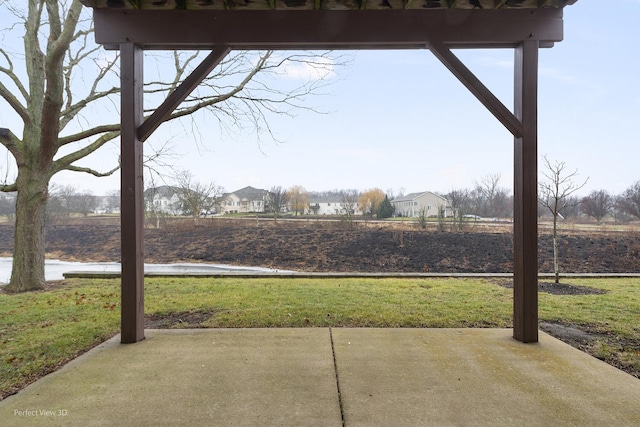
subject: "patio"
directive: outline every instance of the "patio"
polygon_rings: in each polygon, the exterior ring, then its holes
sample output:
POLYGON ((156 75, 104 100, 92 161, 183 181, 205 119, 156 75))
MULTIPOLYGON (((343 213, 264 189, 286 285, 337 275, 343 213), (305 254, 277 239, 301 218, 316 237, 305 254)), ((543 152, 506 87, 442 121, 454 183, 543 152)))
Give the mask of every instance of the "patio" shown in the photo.
POLYGON ((511 329, 372 329, 316 328, 308 329, 239 329, 145 330, 146 339, 135 345, 122 345, 118 335, 1 403, 0 418, 6 427, 39 424, 72 426, 129 425, 143 426, 182 425, 388 426, 507 425, 619 426, 640 424, 640 381, 540 331, 540 342, 526 345, 513 339, 511 329))

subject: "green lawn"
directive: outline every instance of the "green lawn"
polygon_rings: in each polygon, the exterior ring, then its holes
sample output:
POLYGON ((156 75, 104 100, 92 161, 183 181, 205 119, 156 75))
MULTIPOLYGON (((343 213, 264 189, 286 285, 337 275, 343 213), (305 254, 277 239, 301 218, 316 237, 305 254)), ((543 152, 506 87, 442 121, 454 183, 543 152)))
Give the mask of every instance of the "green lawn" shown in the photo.
MULTIPOLYGON (((511 327, 512 291, 485 280, 473 279, 320 279, 148 278, 145 285, 145 312, 158 324, 165 323, 174 327, 511 327)), ((118 332, 119 326, 119 280, 76 279, 67 281, 64 287, 48 291, 14 295, 0 294, 0 396, 4 397, 118 332)), ((606 290, 606 295, 561 295, 540 294, 540 320, 570 324, 602 334, 585 350, 638 376, 640 367, 640 279, 572 279, 570 283, 606 290)))

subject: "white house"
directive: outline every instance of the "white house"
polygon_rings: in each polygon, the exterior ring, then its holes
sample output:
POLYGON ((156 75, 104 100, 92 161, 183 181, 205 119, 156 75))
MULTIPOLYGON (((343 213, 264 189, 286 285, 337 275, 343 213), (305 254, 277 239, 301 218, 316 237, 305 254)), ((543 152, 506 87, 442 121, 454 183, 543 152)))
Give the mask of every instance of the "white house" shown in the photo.
POLYGON ((106 196, 95 196, 97 201, 97 206, 93 213, 100 214, 120 214, 120 199, 119 195, 108 195, 106 196))
POLYGON ((350 203, 345 201, 344 196, 338 194, 331 195, 312 197, 309 198, 309 206, 305 213, 313 215, 345 215, 347 212, 347 208, 351 210, 353 215, 362 215, 362 211, 358 207, 357 199, 350 203))
POLYGON ((268 195, 268 191, 263 189, 258 189, 248 186, 231 193, 225 193, 222 197, 220 205, 220 213, 224 214, 233 213, 261 213, 265 211, 268 195))
POLYGON ((451 212, 450 204, 447 199, 429 191, 417 193, 411 193, 404 196, 395 198, 391 203, 395 209, 394 215, 405 217, 420 217, 420 213, 423 209, 427 217, 434 217, 438 216, 439 209, 443 209, 444 216, 450 216, 451 212))
POLYGON ((178 191, 176 188, 169 186, 159 186, 161 187, 149 188, 144 191, 144 196, 146 208, 147 210, 171 215, 177 215, 181 213, 182 209, 178 195, 178 191))

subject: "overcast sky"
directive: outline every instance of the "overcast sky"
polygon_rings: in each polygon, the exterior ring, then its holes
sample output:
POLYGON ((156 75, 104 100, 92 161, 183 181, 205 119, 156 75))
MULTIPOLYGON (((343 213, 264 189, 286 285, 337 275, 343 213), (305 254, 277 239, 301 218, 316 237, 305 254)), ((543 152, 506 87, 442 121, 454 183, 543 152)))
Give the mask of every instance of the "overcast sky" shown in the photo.
MULTIPOLYGON (((513 140, 511 135, 428 50, 416 51, 364 51, 349 53, 353 60, 349 67, 338 72, 329 88, 330 95, 313 98, 310 104, 328 114, 301 113, 295 118, 272 118, 271 125, 281 144, 264 137, 259 147, 255 136, 249 133, 226 139, 215 125, 199 122, 200 144, 196 144, 190 130, 164 124, 153 138, 156 144, 168 138, 181 157, 174 160, 176 169, 189 169, 200 182, 214 182, 231 192, 248 185, 260 188, 301 186, 314 191, 354 188, 363 190, 375 187, 408 193, 428 190, 445 193, 454 188, 470 188, 486 174, 500 174, 502 187, 512 188, 513 140)), ((600 188, 619 193, 640 178, 640 50, 635 33, 640 15, 640 0, 615 0, 615 6, 592 0, 580 0, 564 10, 564 41, 540 52, 539 109, 539 154, 567 163, 568 168, 578 170, 580 177, 590 179, 583 193, 600 188)), ((511 109, 513 102, 513 50, 508 50, 454 51, 472 71, 511 109)), ((65 172, 53 181, 102 194, 119 187, 119 176, 99 179, 65 172)), ((105 169, 112 165, 117 152, 115 144, 91 159, 91 165, 105 169)), ((0 127, 9 127, 13 124, 4 113, 8 107, 0 102, 0 127)), ((6 166, 6 154, 1 152, 0 169, 6 166)))

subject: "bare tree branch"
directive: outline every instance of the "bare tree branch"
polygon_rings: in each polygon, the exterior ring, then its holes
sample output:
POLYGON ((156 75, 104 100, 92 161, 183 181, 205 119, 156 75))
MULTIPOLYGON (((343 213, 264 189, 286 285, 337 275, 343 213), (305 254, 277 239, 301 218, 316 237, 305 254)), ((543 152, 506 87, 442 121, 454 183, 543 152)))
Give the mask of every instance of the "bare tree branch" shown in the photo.
POLYGON ((112 139, 118 136, 120 131, 120 124, 111 124, 107 125, 103 125, 99 126, 79 132, 75 134, 59 138, 59 143, 57 144, 61 147, 65 145, 95 136, 100 134, 109 133, 107 132, 113 133, 114 132, 118 134, 109 139, 112 139))
POLYGON ((99 172, 91 168, 70 165, 64 169, 70 171, 87 173, 97 177, 106 177, 111 175, 121 168, 118 166, 109 171, 105 172, 99 172))
MULTIPOLYGON (((81 55, 82 47, 71 60, 71 52, 69 55, 69 62, 65 68, 65 78, 67 82, 67 103, 64 110, 61 113, 61 129, 64 129, 77 115, 80 111, 91 103, 115 94, 119 93, 119 87, 112 87, 107 90, 98 91, 97 87, 109 74, 114 68, 120 55, 117 55, 103 67, 99 67, 100 71, 95 78, 87 95, 76 104, 72 104, 73 97, 71 93, 71 76, 81 61, 87 58, 92 54, 100 50, 100 46, 88 51, 81 55)), ((78 33, 85 33, 84 30, 78 33)), ((86 36, 84 36, 85 41, 86 43, 86 36)))
POLYGON ((7 62, 9 68, 0 67, 0 72, 1 72, 9 77, 18 89, 21 94, 25 100, 29 100, 29 94, 20 80, 13 70, 13 64, 10 57, 4 49, 0 49, 0 54, 2 54, 7 62))
POLYGON ((0 185, 0 192, 14 192, 18 191, 17 183, 13 183, 11 184, 4 184, 0 185))
POLYGON ((18 163, 22 162, 23 158, 22 150, 21 146, 22 142, 8 129, 0 128, 0 143, 7 148, 7 149, 14 157, 18 163))
MULTIPOLYGON (((111 89, 105 91, 99 92, 95 92, 88 95, 76 104, 69 106, 69 108, 61 112, 61 118, 60 123, 61 129, 64 129, 77 115, 80 111, 86 107, 91 103, 107 97, 113 95, 120 93, 120 89, 116 87, 112 87, 111 89)), ((59 144, 64 146, 64 143, 59 144)))
POLYGON ((118 132, 109 132, 104 134, 92 143, 53 162, 52 167, 52 175, 62 170, 68 169, 70 165, 94 152, 108 142, 119 136, 121 132, 117 131, 118 132))
POLYGON ((26 108, 8 89, 1 81, 0 84, 0 95, 9 105, 22 119, 23 123, 27 124, 31 123, 31 118, 26 108))
POLYGON ((542 158, 546 169, 541 173, 546 180, 539 183, 540 193, 539 201, 545 207, 555 216, 556 216, 566 208, 576 205, 579 201, 572 203, 567 200, 570 195, 583 188, 588 183, 588 178, 580 183, 575 182, 575 178, 579 175, 577 170, 569 173, 565 172, 566 166, 566 162, 556 161, 553 165, 546 155, 542 158))
POLYGON ((46 0, 47 11, 49 16, 50 36, 47 52, 47 64, 53 64, 61 60, 73 40, 76 27, 82 11, 82 4, 78 1, 73 1, 64 20, 64 26, 60 21, 58 0, 46 0))

